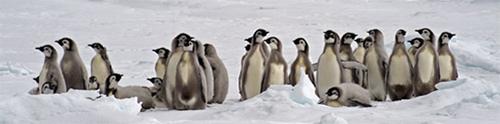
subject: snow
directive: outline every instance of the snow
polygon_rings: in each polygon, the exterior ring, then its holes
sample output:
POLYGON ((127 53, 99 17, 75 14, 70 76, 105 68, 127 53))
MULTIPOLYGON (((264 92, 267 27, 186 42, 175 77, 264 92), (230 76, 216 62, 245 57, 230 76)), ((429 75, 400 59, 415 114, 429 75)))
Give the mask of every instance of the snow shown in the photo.
POLYGON ((143 124, 160 123, 185 124, 212 123, 231 124, 235 123, 250 124, 262 124, 375 123, 443 124, 450 123, 470 123, 493 124, 500 122, 500 76, 500 41, 499 1, 495 0, 280 0, 273 1, 262 0, 85 0, 2 0, 0 6, 0 100, 0 123, 13 124, 26 124, 73 123, 77 124, 96 123, 117 124, 126 123, 143 124), (295 94, 292 86, 274 86, 259 96, 242 102, 238 101, 237 79, 245 43, 243 39, 249 37, 258 27, 270 30, 270 35, 279 37, 283 44, 283 54, 288 63, 292 62, 296 55, 296 47, 290 42, 297 37, 305 37, 311 48, 310 55, 312 62, 316 62, 323 46, 322 32, 330 28, 340 34, 349 31, 364 37, 368 29, 378 28, 384 32, 386 52, 390 53, 394 42, 394 33, 399 29, 405 29, 408 33, 407 40, 418 35, 412 30, 428 26, 438 36, 443 30, 458 34, 449 44, 457 60, 459 80, 441 83, 436 86, 439 90, 428 95, 412 99, 393 102, 374 102, 375 107, 367 108, 349 107, 331 108, 326 106, 306 104, 294 98, 301 95, 295 94), (37 76, 43 62, 43 54, 33 48, 45 44, 54 45, 62 58, 62 49, 53 41, 66 36, 73 38, 78 44, 81 56, 89 70, 90 59, 95 53, 86 44, 100 42, 106 47, 115 71, 124 74, 121 85, 137 85, 152 86, 146 79, 154 76, 154 65, 157 55, 150 50, 159 47, 169 47, 171 38, 182 32, 190 33, 198 40, 214 44, 228 69, 230 82, 228 98, 224 104, 209 105, 208 109, 193 111, 181 111, 158 109, 140 113, 135 99, 127 99, 119 100, 105 97, 94 102, 85 98, 98 95, 90 91, 71 91, 66 94, 31 96, 27 92, 37 84, 31 79, 37 76))
POLYGON ((300 68, 299 72, 301 75, 300 74, 300 79, 298 83, 293 89, 291 93, 291 99, 298 103, 303 104, 307 104, 312 105, 317 104, 320 100, 320 98, 315 94, 316 89, 313 84, 307 76, 304 68, 300 68))

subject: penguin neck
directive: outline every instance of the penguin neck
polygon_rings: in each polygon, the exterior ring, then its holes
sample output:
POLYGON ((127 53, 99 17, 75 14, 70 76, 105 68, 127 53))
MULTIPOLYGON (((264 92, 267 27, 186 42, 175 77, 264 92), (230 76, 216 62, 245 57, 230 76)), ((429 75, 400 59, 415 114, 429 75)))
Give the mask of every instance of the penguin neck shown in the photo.
POLYGON ((443 43, 445 44, 441 43, 439 45, 440 50, 442 48, 449 48, 449 47, 448 43, 443 43))
POLYGON ((339 44, 331 43, 325 43, 325 51, 328 47, 329 48, 333 50, 336 50, 338 45, 339 44))

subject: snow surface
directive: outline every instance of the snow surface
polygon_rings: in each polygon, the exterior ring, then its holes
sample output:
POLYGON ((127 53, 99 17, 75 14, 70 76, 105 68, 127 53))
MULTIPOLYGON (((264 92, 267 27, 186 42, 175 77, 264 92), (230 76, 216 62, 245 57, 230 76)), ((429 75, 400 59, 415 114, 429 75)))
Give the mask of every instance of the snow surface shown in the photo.
POLYGON ((273 0, 89 0, 0 0, 0 100, 0 123, 12 124, 93 123, 119 124, 123 123, 146 124, 154 123, 183 124, 213 123, 230 124, 238 123, 247 124, 266 124, 381 123, 437 124, 452 123, 467 123, 495 124, 500 122, 500 65, 499 43, 500 39, 500 1, 494 0, 273 0), (394 33, 401 28, 407 30, 408 38, 418 36, 413 30, 421 27, 430 27, 437 36, 443 31, 450 31, 458 35, 450 42, 450 46, 456 57, 460 77, 458 81, 444 82, 437 86, 439 90, 428 95, 412 99, 395 102, 375 102, 375 107, 369 108, 348 107, 332 108, 326 106, 301 104, 292 100, 292 87, 288 86, 271 87, 268 91, 254 98, 242 102, 238 101, 237 81, 241 55, 243 55, 245 43, 243 39, 249 37, 257 27, 266 29, 283 41, 284 56, 290 64, 296 56, 296 50, 291 41, 298 37, 305 37, 311 46, 311 61, 316 61, 322 49, 322 32, 331 29, 341 34, 348 31, 357 33, 364 37, 368 29, 379 28, 385 33, 385 45, 389 54, 393 44, 394 33), (171 38, 182 32, 187 32, 197 39, 216 45, 221 58, 228 68, 230 81, 228 98, 223 105, 211 105, 206 110, 190 111, 182 111, 154 110, 141 113, 134 99, 117 100, 110 98, 94 101, 85 99, 97 94, 84 91, 72 91, 66 94, 30 96, 26 93, 37 84, 31 79, 37 76, 43 62, 43 55, 33 48, 46 44, 54 45, 58 49, 59 57, 62 57, 62 49, 53 41, 67 35, 78 43, 80 53, 88 69, 90 61, 95 52, 85 45, 98 41, 106 46, 115 71, 125 75, 120 85, 139 85, 152 86, 145 78, 154 76, 154 64, 157 56, 150 49, 169 46, 171 38))

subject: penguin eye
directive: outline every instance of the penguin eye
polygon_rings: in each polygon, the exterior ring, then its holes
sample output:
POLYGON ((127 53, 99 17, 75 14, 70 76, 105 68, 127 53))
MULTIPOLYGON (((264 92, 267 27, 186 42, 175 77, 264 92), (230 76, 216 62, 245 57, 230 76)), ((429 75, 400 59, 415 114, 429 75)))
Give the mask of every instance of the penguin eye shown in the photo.
POLYGON ((63 42, 64 44, 68 44, 68 41, 64 40, 63 42))
POLYGON ((427 34, 428 32, 426 29, 423 33, 427 34))

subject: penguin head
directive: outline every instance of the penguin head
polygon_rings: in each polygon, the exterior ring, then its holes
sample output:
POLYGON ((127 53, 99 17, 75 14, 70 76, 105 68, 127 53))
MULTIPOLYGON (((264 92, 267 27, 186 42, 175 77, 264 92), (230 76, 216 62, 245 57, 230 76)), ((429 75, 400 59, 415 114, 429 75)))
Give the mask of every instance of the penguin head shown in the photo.
POLYGON ((251 40, 253 41, 251 42, 261 42, 264 37, 267 36, 267 35, 269 32, 263 29, 257 29, 254 33, 251 40))
POLYGON ((364 39, 362 38, 356 38, 354 41, 359 45, 357 46, 363 47, 364 45, 364 39))
POLYGON ((441 45, 448 44, 449 42, 456 34, 455 34, 448 32, 443 32, 439 37, 438 41, 440 42, 437 42, 441 45))
POLYGON ((194 51, 195 49, 194 50, 195 46, 195 41, 194 43, 191 39, 190 41, 187 41, 183 42, 183 47, 184 51, 194 51))
POLYGON ((248 44, 244 47, 246 51, 249 51, 251 48, 251 44, 248 44))
POLYGON ((413 39, 408 41, 413 47, 420 48, 422 45, 424 41, 424 39, 416 37, 417 38, 413 38, 413 39))
POLYGON ((274 37, 270 37, 263 41, 265 41, 268 45, 269 43, 270 48, 273 50, 278 50, 280 51, 282 47, 281 41, 276 37, 272 36, 274 37))
POLYGON ((293 42, 298 50, 303 52, 307 52, 309 48, 309 47, 307 42, 304 38, 300 37, 294 40, 293 41, 293 42))
POLYGON ((147 80, 151 82, 154 86, 155 87, 160 87, 163 82, 163 80, 161 78, 157 77, 153 77, 151 78, 147 78, 147 80))
POLYGON ((335 32, 331 30, 328 30, 324 32, 324 36, 325 40, 326 43, 330 43, 337 44, 337 43, 339 39, 339 35, 335 32))
POLYGON ((57 43, 65 49, 65 50, 70 51, 74 49, 74 47, 73 49, 74 45, 76 45, 73 40, 67 37, 64 37, 60 39, 55 41, 57 43))
POLYGON ((96 42, 96 43, 89 44, 88 46, 95 50, 97 53, 101 53, 106 51, 106 48, 100 43, 96 42))
POLYGON ((348 32, 344 34, 341 39, 342 43, 342 44, 349 45, 352 43, 357 36, 357 34, 350 32, 348 32))
POLYGON ((169 53, 170 55, 170 50, 166 48, 162 47, 161 48, 153 49, 152 51, 156 53, 157 53, 160 58, 164 58, 168 57, 169 53))
POLYGON ((369 36, 365 38, 364 41, 364 47, 367 48, 373 45, 373 41, 374 42, 372 37, 369 36))
POLYGON ((96 83, 97 83, 97 79, 96 76, 93 76, 89 77, 89 83, 93 84, 96 83))
POLYGON ((208 56, 216 56, 217 54, 216 47, 215 49, 214 45, 207 43, 206 42, 203 46, 205 51, 205 55, 208 56))
POLYGON ((109 75, 106 81, 106 87, 107 91, 118 88, 118 83, 121 79, 123 75, 124 74, 120 74, 114 73, 110 75, 109 75))
POLYGON ((341 89, 338 87, 333 87, 329 89, 328 89, 326 93, 327 96, 329 100, 337 100, 342 95, 341 93, 341 89))
POLYGON ((41 92, 41 94, 54 94, 57 88, 57 85, 53 83, 49 82, 44 82, 46 83, 43 83, 40 90, 41 92))
POLYGON ((420 34, 423 39, 427 41, 430 41, 434 39, 434 35, 432 31, 428 28, 421 28, 423 29, 419 29, 415 30, 416 32, 420 34))
POLYGON ((183 47, 185 42, 191 41, 191 40, 195 38, 191 36, 186 33, 181 33, 174 38, 172 46, 179 47, 183 47))
POLYGON ((45 46, 36 47, 36 49, 44 53, 45 57, 50 58, 57 58, 57 53, 54 47, 50 45, 43 45, 45 46))
POLYGON ((39 83, 39 76, 38 76, 34 78, 32 79, 37 83, 39 83))
POLYGON ((406 31, 402 29, 399 29, 396 33, 395 39, 396 37, 396 43, 404 43, 405 35, 406 35, 406 31))

